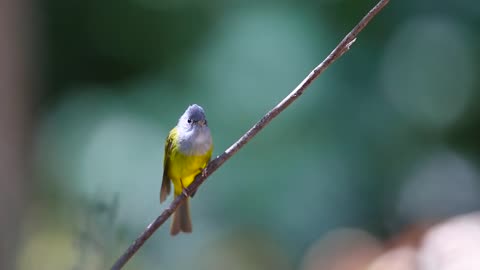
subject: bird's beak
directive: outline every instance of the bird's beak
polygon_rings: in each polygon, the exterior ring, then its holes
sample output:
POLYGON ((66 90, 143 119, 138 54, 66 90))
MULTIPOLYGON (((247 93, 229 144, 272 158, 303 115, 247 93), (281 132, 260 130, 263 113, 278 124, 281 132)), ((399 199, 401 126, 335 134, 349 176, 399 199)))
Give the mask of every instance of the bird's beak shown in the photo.
POLYGON ((205 126, 206 122, 205 120, 201 120, 196 123, 200 126, 205 126))

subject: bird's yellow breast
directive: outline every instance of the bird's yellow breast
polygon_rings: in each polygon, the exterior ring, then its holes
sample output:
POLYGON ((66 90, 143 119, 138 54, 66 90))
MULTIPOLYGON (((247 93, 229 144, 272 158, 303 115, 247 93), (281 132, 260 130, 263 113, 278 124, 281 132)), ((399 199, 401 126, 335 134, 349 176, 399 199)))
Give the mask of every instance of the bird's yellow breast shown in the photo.
POLYGON ((174 143, 169 156, 168 165, 168 176, 171 180, 174 186, 175 195, 180 195, 184 187, 188 187, 193 181, 195 176, 200 173, 207 164, 210 159, 212 152, 213 147, 203 155, 187 155, 180 152, 178 145, 174 143))

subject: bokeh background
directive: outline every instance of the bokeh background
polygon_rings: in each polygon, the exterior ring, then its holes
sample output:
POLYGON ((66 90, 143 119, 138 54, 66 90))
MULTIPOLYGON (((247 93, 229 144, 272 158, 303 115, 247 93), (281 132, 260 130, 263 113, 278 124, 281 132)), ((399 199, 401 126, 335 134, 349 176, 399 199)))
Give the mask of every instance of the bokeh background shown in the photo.
MULTIPOLYGON (((103 0, 65 1, 54 0, 30 1, 5 0, 0 6, 0 269, 106 269, 167 205, 159 205, 164 139, 188 105, 196 102, 205 108, 215 141, 214 155, 220 154, 297 85, 334 47, 374 4, 374 0, 233 1, 103 0)), ((325 72, 306 93, 220 169, 200 189, 191 204, 194 233, 171 238, 167 224, 157 231, 125 269, 296 269, 305 270, 328 269, 479 269, 480 235, 480 179, 480 1, 403 0, 390 3, 361 34, 351 50, 325 72)))

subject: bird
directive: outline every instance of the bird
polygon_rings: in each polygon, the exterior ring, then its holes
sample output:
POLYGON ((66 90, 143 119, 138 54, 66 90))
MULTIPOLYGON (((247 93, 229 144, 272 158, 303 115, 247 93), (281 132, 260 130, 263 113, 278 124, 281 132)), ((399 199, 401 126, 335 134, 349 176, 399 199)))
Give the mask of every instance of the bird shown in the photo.
MULTIPOLYGON (((213 149, 213 143, 211 133, 207 123, 205 112, 203 108, 196 104, 191 104, 179 119, 177 124, 168 134, 165 144, 165 149, 163 169, 163 175, 160 193, 160 203, 164 202, 171 191, 171 184, 173 184, 174 193, 174 197, 181 195, 184 189, 188 187, 193 181, 196 175, 202 172, 207 165, 211 158, 213 149)), ((173 215, 173 219, 170 229, 171 236, 177 235, 179 232, 192 233, 192 226, 189 207, 189 198, 187 197, 186 201, 177 208, 173 215)))

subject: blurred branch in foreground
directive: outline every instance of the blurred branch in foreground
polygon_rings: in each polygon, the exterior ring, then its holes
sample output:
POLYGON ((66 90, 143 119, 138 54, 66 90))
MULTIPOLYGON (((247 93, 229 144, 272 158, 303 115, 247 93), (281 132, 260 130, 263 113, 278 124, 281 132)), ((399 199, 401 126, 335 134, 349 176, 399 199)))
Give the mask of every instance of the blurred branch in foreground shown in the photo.
POLYGON ((307 87, 309 87, 314 80, 335 61, 343 55, 350 47, 355 40, 357 36, 364 28, 385 6, 390 0, 380 0, 351 31, 344 38, 328 56, 286 97, 276 106, 266 114, 237 141, 218 157, 211 161, 201 174, 197 175, 193 183, 164 210, 161 215, 157 217, 113 265, 111 270, 121 269, 146 241, 172 214, 185 200, 191 194, 215 171, 226 161, 230 158, 248 142, 272 120, 298 98, 303 94, 307 87))
POLYGON ((0 269, 14 269, 19 230, 21 229, 20 222, 25 204, 25 195, 27 172, 28 168, 27 161, 29 143, 30 127, 29 106, 27 90, 31 85, 31 78, 28 78, 29 66, 27 62, 29 58, 28 26, 30 18, 28 1, 7 0, 0 2, 0 139, 0 269))

